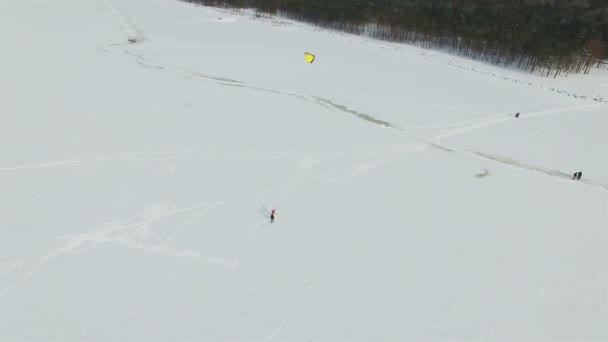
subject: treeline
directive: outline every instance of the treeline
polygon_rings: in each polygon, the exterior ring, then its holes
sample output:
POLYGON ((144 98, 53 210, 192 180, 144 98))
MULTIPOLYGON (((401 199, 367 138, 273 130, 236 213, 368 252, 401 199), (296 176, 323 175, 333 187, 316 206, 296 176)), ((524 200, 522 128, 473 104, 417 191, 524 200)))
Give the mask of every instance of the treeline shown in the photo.
POLYGON ((591 67, 608 67, 608 0, 182 0, 197 4, 237 8, 251 8, 263 13, 276 14, 325 27, 395 42, 403 42, 430 48, 446 49, 457 54, 508 66, 516 66, 522 69, 556 76, 561 73, 588 73, 591 67))

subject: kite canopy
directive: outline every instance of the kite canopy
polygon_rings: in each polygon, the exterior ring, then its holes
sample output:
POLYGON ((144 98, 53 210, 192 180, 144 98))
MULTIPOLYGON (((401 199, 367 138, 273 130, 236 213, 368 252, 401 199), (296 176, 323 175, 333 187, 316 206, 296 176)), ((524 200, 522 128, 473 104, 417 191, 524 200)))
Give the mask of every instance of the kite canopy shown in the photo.
POLYGON ((312 63, 314 61, 315 57, 316 56, 311 53, 307 52, 303 55, 305 56, 305 61, 308 63, 312 63))

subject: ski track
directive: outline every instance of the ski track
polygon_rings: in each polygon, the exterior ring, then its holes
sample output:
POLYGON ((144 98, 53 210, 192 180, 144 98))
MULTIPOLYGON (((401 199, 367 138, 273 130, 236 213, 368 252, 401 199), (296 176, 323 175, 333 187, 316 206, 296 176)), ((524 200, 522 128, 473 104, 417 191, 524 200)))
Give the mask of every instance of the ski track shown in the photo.
POLYGON ((61 238, 68 241, 60 247, 40 257, 28 260, 16 260, 0 266, 0 274, 24 270, 28 272, 19 278, 14 284, 0 291, 0 297, 7 294, 29 278, 51 264, 53 260, 62 255, 72 255, 86 253, 101 243, 108 242, 121 244, 130 249, 162 254, 168 256, 194 258, 209 264, 231 267, 239 266, 240 260, 233 260, 221 257, 205 255, 195 251, 185 250, 179 250, 172 247, 170 242, 163 239, 147 228, 165 218, 202 207, 209 204, 200 204, 178 209, 173 204, 161 203, 145 209, 140 215, 139 220, 125 221, 116 221, 100 225, 89 232, 76 234, 61 238))
POLYGON ((280 334, 282 330, 282 326, 280 324, 272 329, 269 334, 265 336, 263 340, 265 341, 269 341, 273 339, 280 334))
POLYGON ((53 167, 57 166, 61 166, 80 163, 77 159, 70 159, 68 160, 51 162, 36 164, 25 165, 5 167, 0 167, 0 171, 7 171, 27 169, 35 169, 53 167))
POLYGON ((0 276, 1 276, 6 273, 9 273, 19 271, 23 269, 28 268, 28 266, 32 264, 32 261, 28 260, 13 260, 3 264, 0 264, 0 276))
POLYGON ((180 208, 171 203, 164 203, 156 204, 144 209, 139 215, 138 219, 129 221, 120 220, 100 225, 89 232, 67 236, 59 239, 68 240, 65 244, 41 257, 25 260, 16 260, 0 265, 0 275, 18 271, 28 271, 9 287, 0 290, 0 298, 16 288, 26 280, 51 264, 53 260, 62 255, 72 255, 83 254, 90 251, 102 243, 118 243, 130 249, 176 257, 185 257, 200 260, 208 264, 230 267, 239 266, 240 260, 204 255, 197 251, 174 249, 175 240, 194 220, 221 205, 270 192, 271 188, 209 203, 203 203, 180 208), (191 216, 166 240, 160 237, 149 228, 151 226, 166 218, 194 210, 200 210, 191 216))
MULTIPOLYGON (((430 139, 434 141, 459 134, 466 133, 476 130, 505 123, 515 119, 512 117, 499 116, 480 120, 476 123, 444 131, 439 131, 437 135, 430 139)), ((525 117, 521 117, 516 120, 521 120, 525 118, 530 118, 563 112, 595 108, 603 105, 599 104, 589 104, 587 105, 558 108, 527 113, 525 117)))
POLYGON ((175 233, 171 235, 168 239, 169 244, 173 246, 175 238, 187 227, 187 226, 193 222, 196 218, 205 214, 212 209, 224 203, 223 201, 218 201, 220 202, 215 202, 210 204, 210 205, 204 207, 202 210, 197 213, 193 215, 184 223, 177 229, 175 233))
POLYGON ((322 152, 316 153, 312 152, 292 151, 263 151, 240 148, 227 148, 210 151, 181 151, 137 152, 119 153, 95 156, 84 158, 73 158, 64 160, 42 163, 0 167, 0 171, 11 171, 29 169, 39 169, 55 167, 78 166, 90 163, 115 161, 134 162, 147 162, 170 161, 198 158, 270 158, 293 159, 301 161, 303 159, 326 160, 344 159, 368 156, 373 156, 383 154, 392 151, 398 151, 404 148, 404 145, 388 145, 379 147, 350 150, 346 150, 335 152, 322 152))
POLYGON ((320 175, 319 179, 328 182, 341 182, 349 179, 353 177, 370 171, 371 170, 389 163, 402 157, 410 153, 420 151, 430 145, 426 144, 420 144, 414 145, 407 149, 402 150, 401 152, 395 153, 389 156, 388 157, 359 164, 353 167, 348 167, 351 171, 338 177, 330 177, 327 173, 320 175))
POLYGON ((158 152, 141 152, 125 153, 101 155, 85 158, 72 158, 64 160, 42 163, 0 167, 0 171, 10 171, 28 169, 38 169, 61 166, 75 166, 87 163, 107 161, 168 161, 182 159, 190 157, 191 151, 186 152, 174 151, 160 151, 158 152), (164 156, 168 154, 172 154, 174 155, 164 156))

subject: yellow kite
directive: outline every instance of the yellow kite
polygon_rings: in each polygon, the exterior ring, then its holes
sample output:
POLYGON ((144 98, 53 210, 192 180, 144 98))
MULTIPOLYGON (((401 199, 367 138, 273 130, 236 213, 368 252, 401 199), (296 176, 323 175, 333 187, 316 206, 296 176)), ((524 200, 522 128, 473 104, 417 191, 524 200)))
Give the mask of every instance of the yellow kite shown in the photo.
POLYGON ((312 63, 314 61, 315 57, 316 56, 311 53, 307 52, 303 55, 305 56, 305 61, 308 63, 312 63))

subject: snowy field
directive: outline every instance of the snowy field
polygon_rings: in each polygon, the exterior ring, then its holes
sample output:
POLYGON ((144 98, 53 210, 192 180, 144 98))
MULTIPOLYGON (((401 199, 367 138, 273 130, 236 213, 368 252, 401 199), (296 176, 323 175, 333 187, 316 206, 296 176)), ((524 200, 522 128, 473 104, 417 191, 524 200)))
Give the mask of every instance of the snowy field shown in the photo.
POLYGON ((0 192, 0 341, 607 341, 608 333, 608 72, 595 70, 591 75, 545 78, 431 51, 332 32, 288 20, 257 18, 251 14, 193 6, 173 0, 1 0, 0 5, 0 192), (313 65, 303 62, 306 50, 317 54, 313 65), (270 225, 267 213, 276 207, 278 220, 270 225), (570 179, 576 170, 584 172, 580 181, 570 179))

